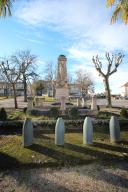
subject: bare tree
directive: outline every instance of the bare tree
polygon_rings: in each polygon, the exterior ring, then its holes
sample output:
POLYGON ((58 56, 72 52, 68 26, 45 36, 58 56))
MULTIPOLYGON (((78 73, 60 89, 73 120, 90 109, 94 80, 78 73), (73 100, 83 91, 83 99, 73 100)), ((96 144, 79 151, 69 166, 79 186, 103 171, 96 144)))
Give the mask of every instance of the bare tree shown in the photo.
POLYGON ((17 66, 13 64, 8 62, 8 59, 7 61, 1 62, 0 67, 0 68, 2 72, 4 76, 5 74, 5 77, 11 85, 13 89, 14 96, 14 100, 15 108, 18 108, 17 100, 16 91, 16 84, 20 78, 21 73, 21 69, 19 65, 17 68, 17 66))
POLYGON ((19 51, 15 53, 15 54, 11 56, 11 61, 17 65, 18 66, 20 66, 21 71, 21 75, 20 77, 23 83, 24 87, 24 102, 27 102, 27 83, 28 79, 30 81, 31 78, 35 78, 35 76, 38 76, 36 72, 36 68, 37 68, 36 64, 37 58, 35 55, 31 54, 31 51, 27 50, 23 51, 19 51))
POLYGON ((44 77, 47 82, 47 87, 50 91, 51 88, 52 92, 53 97, 55 94, 55 80, 54 82, 56 73, 54 64, 51 62, 49 63, 47 63, 45 69, 45 77, 44 77))
POLYGON ((117 72, 117 69, 121 63, 124 56, 122 53, 120 53, 110 56, 110 55, 107 51, 105 55, 107 62, 108 62, 107 71, 105 74, 102 69, 102 64, 100 60, 99 61, 99 57, 98 55, 95 57, 93 56, 92 60, 95 66, 95 67, 99 74, 100 75, 103 77, 103 81, 105 86, 105 90, 106 96, 108 103, 108 107, 112 107, 111 98, 110 88, 109 83, 109 77, 116 72, 117 72), (114 68, 111 67, 114 65, 114 68))
POLYGON ((93 92, 94 90, 94 84, 92 80, 87 72, 83 70, 79 70, 77 71, 76 72, 76 82, 80 88, 82 97, 85 98, 89 92, 93 92))

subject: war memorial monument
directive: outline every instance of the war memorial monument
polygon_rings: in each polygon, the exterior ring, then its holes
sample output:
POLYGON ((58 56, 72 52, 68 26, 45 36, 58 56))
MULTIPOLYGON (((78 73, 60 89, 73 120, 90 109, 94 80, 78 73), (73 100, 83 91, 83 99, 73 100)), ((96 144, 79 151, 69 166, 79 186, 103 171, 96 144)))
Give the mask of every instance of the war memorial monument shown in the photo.
POLYGON ((68 100, 69 94, 68 82, 67 77, 67 59, 64 55, 60 55, 58 58, 58 67, 57 72, 56 87, 56 93, 55 97, 57 100, 61 100, 62 96, 63 97, 67 100, 68 100))

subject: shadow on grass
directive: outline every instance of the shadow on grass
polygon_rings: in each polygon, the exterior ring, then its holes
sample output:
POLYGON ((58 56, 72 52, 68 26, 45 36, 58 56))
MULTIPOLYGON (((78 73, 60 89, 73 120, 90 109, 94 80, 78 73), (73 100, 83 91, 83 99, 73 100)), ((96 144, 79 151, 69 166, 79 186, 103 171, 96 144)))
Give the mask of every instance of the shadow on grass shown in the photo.
MULTIPOLYGON (((126 161, 124 165, 120 164, 121 165, 117 168, 118 170, 106 167, 108 168, 106 169, 103 165, 102 167, 98 166, 98 168, 94 168, 94 172, 87 172, 86 174, 86 171, 82 171, 82 173, 81 174, 85 176, 92 177, 94 180, 106 182, 106 183, 111 184, 116 186, 118 190, 120 191, 121 190, 122 192, 121 188, 120 190, 118 188, 121 187, 127 189, 128 187, 128 180, 127 175, 123 175, 121 171, 121 176, 120 174, 119 176, 120 172, 119 170, 123 168, 120 168, 120 166, 122 167, 126 165, 127 164, 126 161)), ((112 192, 112 187, 111 190, 112 192)), ((126 171, 125 172, 126 174, 126 171)))
MULTIPOLYGON (((93 145, 96 147, 101 148, 107 150, 113 151, 117 152, 128 153, 128 148, 124 148, 122 145, 122 147, 118 145, 110 145, 103 143, 94 142, 93 145)), ((121 144, 123 142, 122 140, 121 144)))
MULTIPOLYGON (((83 153, 87 155, 89 155, 96 158, 97 161, 102 161, 106 163, 106 164, 109 163, 113 162, 113 161, 115 162, 124 161, 128 160, 128 157, 124 156, 119 156, 115 154, 113 154, 109 152, 110 153, 103 151, 99 151, 98 148, 97 150, 93 144, 92 147, 94 148, 91 148, 87 146, 83 147, 68 143, 66 143, 65 146, 66 148, 71 150, 74 151, 81 153, 83 153)), ((100 146, 99 147, 100 149, 100 146)))
POLYGON ((121 141, 121 144, 126 145, 128 145, 128 141, 121 141))
POLYGON ((11 167, 19 167, 20 163, 19 162, 16 158, 10 156, 4 153, 0 152, 0 169, 7 169, 11 167))
POLYGON ((49 137, 49 136, 48 132, 47 134, 45 134, 41 132, 37 132, 39 133, 35 132, 34 134, 34 138, 38 138, 48 140, 53 140, 55 138, 49 137))
MULTIPOLYGON (((63 192, 73 192, 73 191, 68 189, 66 186, 59 184, 59 181, 58 183, 54 182, 54 178, 53 181, 50 180, 44 177, 42 177, 38 175, 35 176, 35 178, 30 179, 30 175, 26 178, 26 182, 23 181, 25 180, 22 181, 23 185, 25 184, 27 188, 28 188, 32 191, 48 191, 55 192, 53 191, 60 192, 58 191, 63 192), (31 181, 29 182, 33 184, 31 186, 28 181, 31 181)), ((18 183, 21 185, 21 182, 18 183)))
MULTIPOLYGON (((48 156, 56 160, 57 160, 56 165, 56 166, 61 164, 69 166, 68 165, 84 164, 88 164, 92 162, 94 160, 88 159, 87 160, 80 157, 72 156, 74 155, 65 154, 65 152, 61 152, 47 147, 46 146, 42 146, 38 144, 35 144, 30 147, 28 148, 30 149, 41 154, 48 156)), ((65 147, 58 147, 63 149, 65 147)))

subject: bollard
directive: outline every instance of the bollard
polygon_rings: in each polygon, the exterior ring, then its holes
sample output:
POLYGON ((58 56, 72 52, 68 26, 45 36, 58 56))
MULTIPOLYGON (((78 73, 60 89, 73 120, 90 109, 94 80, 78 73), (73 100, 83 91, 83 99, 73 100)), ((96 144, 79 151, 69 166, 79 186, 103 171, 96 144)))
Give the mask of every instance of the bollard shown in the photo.
POLYGON ((55 143, 56 145, 60 145, 63 146, 64 144, 64 137, 65 131, 64 120, 62 118, 58 118, 56 123, 55 130, 55 143))
POLYGON ((116 116, 112 116, 109 123, 110 135, 110 142, 119 142, 120 140, 120 127, 118 119, 116 116))
POLYGON ((26 118, 26 120, 24 121, 22 133, 22 143, 24 147, 31 146, 32 145, 33 135, 33 126, 32 122, 30 118, 26 118))
POLYGON ((93 142, 93 128, 92 121, 90 117, 86 117, 84 121, 83 128, 83 144, 92 144, 93 142))

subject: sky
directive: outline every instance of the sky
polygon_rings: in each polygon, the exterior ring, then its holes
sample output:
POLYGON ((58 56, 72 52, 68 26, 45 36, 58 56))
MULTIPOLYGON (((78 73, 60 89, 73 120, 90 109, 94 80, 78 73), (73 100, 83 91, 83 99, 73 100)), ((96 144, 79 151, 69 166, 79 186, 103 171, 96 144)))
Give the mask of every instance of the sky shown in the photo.
POLYGON ((38 56, 38 72, 43 79, 45 66, 50 62, 57 64, 57 59, 60 54, 64 54, 67 58, 67 64, 68 72, 73 78, 76 71, 80 69, 84 70, 89 73, 95 85, 95 92, 98 93, 104 92, 104 86, 102 77, 98 75, 92 62, 92 57, 98 54, 103 66, 103 70, 105 71, 107 64, 105 57, 105 52, 110 52, 110 54, 121 52, 125 55, 123 61, 119 67, 117 72, 110 77, 110 87, 113 95, 121 92, 120 87, 128 81, 127 73, 128 69, 127 65, 128 51, 128 26, 119 21, 112 25, 110 21, 113 8, 107 8, 106 5, 105 0, 38 0, 21 0, 14 3, 12 14, 12 17, 2 18, 0 20, 0 57, 6 57, 14 53, 18 50, 25 50, 29 49, 34 54, 38 56))

